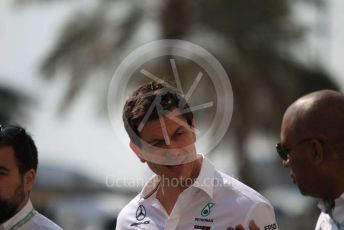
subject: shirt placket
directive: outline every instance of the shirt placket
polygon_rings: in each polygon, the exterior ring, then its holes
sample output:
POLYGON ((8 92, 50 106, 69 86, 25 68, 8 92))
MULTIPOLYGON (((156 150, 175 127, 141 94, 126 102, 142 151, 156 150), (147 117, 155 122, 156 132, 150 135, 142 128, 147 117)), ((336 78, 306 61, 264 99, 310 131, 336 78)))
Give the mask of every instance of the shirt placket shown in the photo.
POLYGON ((175 205, 170 215, 168 215, 165 209, 159 201, 155 198, 152 202, 152 207, 156 208, 157 209, 164 214, 165 218, 165 226, 164 230, 176 230, 180 220, 182 210, 188 205, 190 201, 190 197, 191 193, 190 189, 188 189, 181 193, 177 200, 175 205))
POLYGON ((179 225, 181 215, 184 214, 181 212, 186 210, 188 209, 184 209, 189 205, 190 200, 191 201, 190 197, 192 193, 193 189, 191 188, 190 188, 183 191, 178 198, 174 207, 172 211, 170 216, 169 216, 167 221, 165 230, 176 230, 178 223, 179 225))
POLYGON ((153 201, 152 206, 157 209, 164 214, 165 218, 165 226, 164 230, 175 230, 179 222, 179 215, 175 215, 173 211, 172 212, 170 216, 168 215, 165 209, 160 202, 157 199, 153 201))

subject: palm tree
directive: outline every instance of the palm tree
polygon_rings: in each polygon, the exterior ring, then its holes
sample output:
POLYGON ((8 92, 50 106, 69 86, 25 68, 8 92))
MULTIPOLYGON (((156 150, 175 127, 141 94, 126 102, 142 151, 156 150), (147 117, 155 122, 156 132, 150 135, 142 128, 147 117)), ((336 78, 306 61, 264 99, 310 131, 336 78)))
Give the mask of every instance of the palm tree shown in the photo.
POLYGON ((197 42, 203 39, 205 48, 210 44, 209 48, 216 47, 214 53, 226 69, 230 75, 230 79, 234 92, 235 104, 232 125, 227 136, 234 137, 236 153, 239 165, 239 175, 243 180, 247 180, 247 153, 245 147, 247 139, 252 132, 257 130, 267 134, 277 134, 283 112, 290 103, 298 97, 311 91, 324 88, 338 89, 336 85, 331 78, 323 69, 319 63, 314 62, 306 63, 295 60, 295 48, 302 40, 304 30, 292 20, 291 2, 286 0, 269 0, 265 1, 243 0, 239 1, 231 0, 198 1, 174 0, 168 0, 160 3, 149 1, 116 1, 104 0, 99 2, 93 11, 83 11, 78 14, 66 25, 56 46, 49 54, 42 65, 42 70, 47 78, 55 77, 58 70, 68 71, 70 80, 69 89, 60 107, 63 112, 90 78, 100 78, 99 72, 103 73, 103 78, 98 81, 108 82, 112 74, 113 65, 128 47, 138 45, 137 37, 145 27, 150 27, 159 32, 157 36, 152 36, 148 39, 141 39, 143 44, 149 40, 168 38, 184 39, 197 42))

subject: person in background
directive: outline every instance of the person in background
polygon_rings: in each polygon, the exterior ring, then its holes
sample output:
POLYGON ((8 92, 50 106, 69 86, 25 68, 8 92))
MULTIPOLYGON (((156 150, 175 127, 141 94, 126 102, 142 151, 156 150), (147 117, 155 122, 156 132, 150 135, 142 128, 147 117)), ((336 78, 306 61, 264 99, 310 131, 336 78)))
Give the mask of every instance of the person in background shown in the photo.
MULTIPOLYGON (((285 112, 282 122, 280 134, 280 142, 276 146, 277 151, 281 158, 283 165, 290 170, 290 175, 293 181, 298 187, 301 193, 306 196, 311 196, 320 200, 318 206, 321 212, 315 227, 316 230, 344 230, 344 94, 330 90, 320 90, 306 95, 295 101, 285 112)), ((252 230, 260 229, 252 224, 249 229, 252 230)), ((241 225, 234 230, 244 230, 241 225)))
POLYGON ((303 195, 310 196, 320 199, 318 206, 321 212, 316 225, 316 230, 336 229, 340 230, 344 230, 344 95, 338 92, 329 90, 321 90, 309 94, 302 97, 293 103, 287 110, 284 115, 281 127, 280 138, 281 143, 277 144, 276 148, 283 161, 283 165, 289 169, 291 177, 303 195))
POLYGON ((30 193, 34 184, 35 180, 38 162, 38 156, 37 149, 33 140, 22 127, 14 126, 5 126, 1 125, 0 128, 0 230, 60 230, 62 229, 50 220, 39 213, 34 209, 30 199, 30 193))
POLYGON ((196 127, 192 111, 184 97, 175 87, 173 82, 151 82, 145 83, 138 88, 125 103, 123 114, 124 125, 130 138, 130 147, 142 163, 146 163, 155 174, 139 194, 122 209, 118 216, 116 229, 120 230, 131 229, 169 230, 198 229, 227 229, 227 227, 241 223, 245 226, 249 225, 248 221, 252 219, 262 228, 277 229, 273 207, 262 195, 235 179, 218 171, 210 161, 201 154, 197 154, 195 145, 196 137, 196 127))

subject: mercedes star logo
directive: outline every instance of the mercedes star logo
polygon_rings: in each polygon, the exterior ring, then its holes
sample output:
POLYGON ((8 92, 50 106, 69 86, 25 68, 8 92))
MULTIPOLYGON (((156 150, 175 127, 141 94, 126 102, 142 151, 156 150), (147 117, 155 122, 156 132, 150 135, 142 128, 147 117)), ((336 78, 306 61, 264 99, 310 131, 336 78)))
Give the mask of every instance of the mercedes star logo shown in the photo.
POLYGON ((146 216, 146 211, 143 205, 140 205, 137 210, 136 213, 136 219, 139 221, 143 220, 146 216))

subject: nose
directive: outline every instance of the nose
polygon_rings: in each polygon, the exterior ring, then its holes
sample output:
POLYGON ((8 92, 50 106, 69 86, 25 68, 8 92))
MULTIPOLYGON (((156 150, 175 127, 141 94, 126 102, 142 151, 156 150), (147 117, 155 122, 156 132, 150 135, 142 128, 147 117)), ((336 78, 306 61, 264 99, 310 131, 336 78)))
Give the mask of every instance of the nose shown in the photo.
POLYGON ((283 166, 288 168, 290 165, 290 160, 288 157, 286 160, 282 160, 282 162, 283 166))

